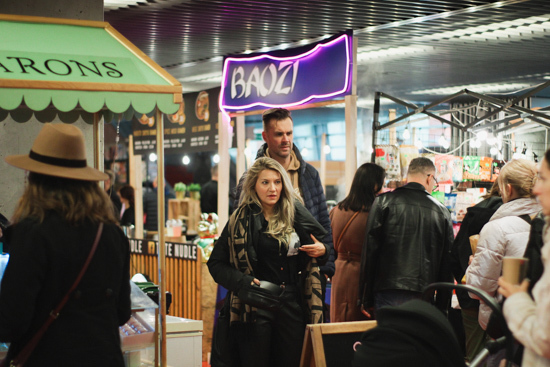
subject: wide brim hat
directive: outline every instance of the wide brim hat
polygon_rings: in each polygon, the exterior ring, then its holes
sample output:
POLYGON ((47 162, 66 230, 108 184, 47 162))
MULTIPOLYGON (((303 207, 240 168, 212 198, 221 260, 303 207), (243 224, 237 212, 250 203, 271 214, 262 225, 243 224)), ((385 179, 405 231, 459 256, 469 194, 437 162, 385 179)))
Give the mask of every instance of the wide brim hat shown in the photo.
POLYGON ((4 159, 8 164, 28 171, 46 175, 78 180, 93 181, 103 181, 109 179, 108 175, 94 168, 87 166, 84 136, 80 129, 73 125, 60 123, 46 123, 38 134, 28 155, 16 155, 8 156, 4 159))

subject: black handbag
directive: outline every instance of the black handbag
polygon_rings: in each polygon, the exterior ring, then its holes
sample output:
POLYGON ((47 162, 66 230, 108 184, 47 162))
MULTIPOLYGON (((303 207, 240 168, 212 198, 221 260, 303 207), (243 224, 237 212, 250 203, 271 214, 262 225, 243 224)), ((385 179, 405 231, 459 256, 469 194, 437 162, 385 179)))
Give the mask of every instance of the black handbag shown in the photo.
POLYGON ((254 283, 248 286, 243 287, 242 289, 238 291, 237 295, 242 302, 256 308, 273 311, 280 310, 282 307, 284 302, 282 297, 284 293, 284 289, 277 285, 268 281, 260 281, 260 286, 254 283))

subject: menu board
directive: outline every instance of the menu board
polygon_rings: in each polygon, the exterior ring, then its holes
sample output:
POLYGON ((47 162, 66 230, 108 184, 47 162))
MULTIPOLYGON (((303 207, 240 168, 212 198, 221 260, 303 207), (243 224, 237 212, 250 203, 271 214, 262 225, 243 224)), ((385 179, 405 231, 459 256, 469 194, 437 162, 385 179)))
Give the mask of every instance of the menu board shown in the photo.
MULTIPOLYGON (((218 150, 218 108, 217 103, 220 91, 220 87, 198 92, 183 94, 183 101, 178 111, 174 114, 164 115, 164 149, 166 154, 186 153, 190 152, 213 151, 218 150)), ((156 151, 156 127, 155 114, 135 114, 133 118, 134 150, 136 154, 150 153, 156 151)))
POLYGON ((434 162, 436 170, 436 178, 439 184, 453 184, 453 170, 454 168, 453 163, 455 157, 451 155, 435 155, 434 162))
POLYGON ((386 179, 393 181, 400 181, 401 179, 400 163, 399 158, 399 150, 397 146, 391 145, 380 145, 375 147, 375 163, 385 169, 386 173, 386 179))

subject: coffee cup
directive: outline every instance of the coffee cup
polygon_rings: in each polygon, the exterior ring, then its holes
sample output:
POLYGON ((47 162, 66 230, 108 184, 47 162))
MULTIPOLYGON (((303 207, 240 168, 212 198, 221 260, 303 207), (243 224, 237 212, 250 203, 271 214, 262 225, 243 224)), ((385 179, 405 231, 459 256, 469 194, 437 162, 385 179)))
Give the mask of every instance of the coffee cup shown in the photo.
POLYGON ((526 276, 529 259, 522 257, 509 257, 507 256, 503 258, 502 277, 503 275, 504 280, 512 284, 519 284, 523 281, 526 276))

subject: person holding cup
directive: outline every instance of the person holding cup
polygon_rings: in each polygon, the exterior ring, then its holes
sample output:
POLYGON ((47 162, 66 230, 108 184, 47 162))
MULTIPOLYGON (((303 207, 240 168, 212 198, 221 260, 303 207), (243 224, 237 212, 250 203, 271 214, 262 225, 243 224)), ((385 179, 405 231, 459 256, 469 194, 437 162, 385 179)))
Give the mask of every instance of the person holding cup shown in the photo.
MULTIPOLYGON (((524 254, 529 237, 530 227, 530 217, 536 215, 541 209, 533 194, 533 187, 536 181, 537 169, 535 163, 524 159, 516 159, 507 163, 502 169, 497 181, 500 190, 503 203, 498 209, 481 231, 474 257, 466 272, 466 283, 482 290, 493 296, 497 296, 498 279, 501 274, 503 258, 507 256, 520 257, 524 254)), ((481 302, 479 311, 478 320, 482 328, 486 330, 491 311, 488 306, 481 302)))
POLYGON ((550 150, 547 150, 539 169, 539 175, 533 191, 542 207, 542 210, 546 217, 546 224, 543 230, 543 237, 544 245, 541 252, 544 265, 543 274, 533 289, 533 300, 528 293, 529 281, 524 279, 521 285, 511 283, 502 277, 498 281, 499 288, 498 292, 507 298, 503 310, 506 321, 515 338, 524 346, 522 365, 531 367, 550 366, 550 240, 549 222, 550 208, 550 150))

